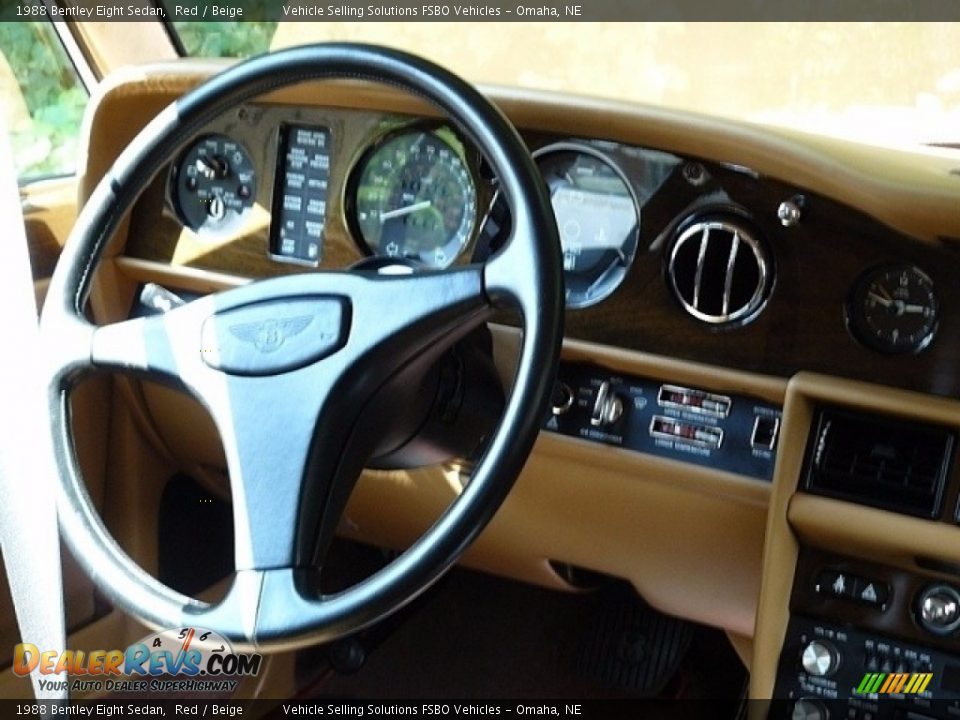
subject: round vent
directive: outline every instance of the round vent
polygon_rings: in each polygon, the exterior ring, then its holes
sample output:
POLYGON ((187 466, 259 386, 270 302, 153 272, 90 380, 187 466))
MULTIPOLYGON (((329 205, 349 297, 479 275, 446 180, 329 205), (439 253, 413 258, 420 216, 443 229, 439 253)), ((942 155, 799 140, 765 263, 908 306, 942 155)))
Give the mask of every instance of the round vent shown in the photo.
POLYGON ((764 248, 751 229, 735 218, 723 217, 696 221, 685 227, 673 243, 670 250, 667 273, 672 290, 686 311, 694 317, 704 322, 716 325, 748 322, 759 313, 767 299, 772 278, 772 267, 764 248))

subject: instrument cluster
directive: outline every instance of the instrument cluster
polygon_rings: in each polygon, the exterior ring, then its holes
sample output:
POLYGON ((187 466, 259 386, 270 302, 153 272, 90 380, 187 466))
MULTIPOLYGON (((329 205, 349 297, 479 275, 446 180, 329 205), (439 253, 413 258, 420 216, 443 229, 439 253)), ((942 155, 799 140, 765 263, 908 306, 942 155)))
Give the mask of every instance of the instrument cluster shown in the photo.
MULTIPOLYGON (((278 123, 274 177, 265 166, 257 168, 251 153, 241 140, 220 133, 201 136, 188 145, 172 165, 167 182, 168 205, 181 225, 201 238, 222 239, 236 233, 253 208, 259 183, 270 183, 268 255, 276 261, 323 268, 332 207, 342 215, 336 222, 347 231, 358 256, 392 259, 435 270, 478 259, 495 250, 509 231, 508 212, 482 158, 452 127, 437 123, 414 121, 382 126, 358 149, 335 153, 336 136, 332 127, 289 122, 278 123), (334 203, 330 193, 338 189, 342 195, 334 203), (507 218, 503 226, 493 218, 507 218), (339 157, 350 160, 337 166, 339 157)), ((561 235, 568 308, 575 309, 595 305, 608 297, 623 283, 640 246, 642 202, 651 195, 679 161, 663 153, 652 153, 650 158, 623 158, 630 150, 610 143, 569 141, 543 143, 532 155, 548 187, 561 235)))
MULTIPOLYGON (((275 262, 339 270, 372 258, 430 270, 485 259, 510 235, 509 211, 486 162, 455 128, 438 121, 329 111, 309 113, 293 109, 259 110, 251 106, 234 121, 219 123, 190 142, 172 164, 166 183, 167 207, 199 244, 209 239, 219 246, 246 232, 244 228, 261 205, 266 244, 258 251, 275 262)), ((567 308, 576 311, 598 306, 626 285, 616 306, 639 301, 638 287, 662 276, 666 311, 691 315, 710 331, 731 331, 755 322, 776 293, 775 265, 810 212, 798 210, 795 217, 766 211, 775 186, 735 166, 707 166, 668 153, 598 140, 564 139, 531 133, 525 137, 549 193, 560 233, 567 308)), ((836 300, 848 333, 860 346, 879 355, 918 354, 932 343, 941 325, 941 301, 928 272, 896 254, 884 261, 861 260, 861 275, 851 272, 836 300)))

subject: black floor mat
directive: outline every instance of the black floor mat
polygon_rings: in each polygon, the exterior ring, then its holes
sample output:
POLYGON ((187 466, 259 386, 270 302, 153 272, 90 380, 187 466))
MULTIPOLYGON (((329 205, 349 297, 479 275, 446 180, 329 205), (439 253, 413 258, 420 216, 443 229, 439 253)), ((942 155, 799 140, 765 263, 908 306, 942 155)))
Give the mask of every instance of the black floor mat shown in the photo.
POLYGON ((652 610, 628 586, 618 585, 604 590, 602 598, 582 636, 576 658, 576 667, 583 676, 592 678, 607 687, 619 689, 643 697, 658 697, 674 677, 689 648, 694 632, 694 625, 652 610))
MULTIPOLYGON (((577 670, 578 651, 607 598, 602 594, 569 594, 539 588, 457 568, 420 602, 417 608, 370 653, 364 666, 354 675, 331 674, 311 689, 310 698, 384 699, 621 698, 638 698, 645 695, 628 684, 607 683, 604 678, 577 670)), ((666 698, 738 699, 743 690, 746 672, 722 632, 700 626, 692 626, 688 652, 660 696, 666 698)))

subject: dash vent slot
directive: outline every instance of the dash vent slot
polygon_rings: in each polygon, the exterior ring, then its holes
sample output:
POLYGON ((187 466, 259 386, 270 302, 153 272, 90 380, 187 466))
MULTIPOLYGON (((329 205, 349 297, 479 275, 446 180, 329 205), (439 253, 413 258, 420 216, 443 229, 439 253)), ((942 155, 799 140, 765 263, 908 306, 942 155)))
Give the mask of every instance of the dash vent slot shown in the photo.
POLYGON ((698 320, 714 325, 742 324, 748 322, 758 315, 768 298, 773 279, 772 262, 757 234, 744 221, 727 214, 698 220, 688 225, 673 242, 668 255, 667 278, 671 289, 685 311, 698 320))
POLYGON ((951 462, 955 437, 950 429, 886 417, 876 417, 835 409, 821 409, 808 451, 805 485, 807 491, 919 517, 937 518, 941 510, 943 491, 951 462))

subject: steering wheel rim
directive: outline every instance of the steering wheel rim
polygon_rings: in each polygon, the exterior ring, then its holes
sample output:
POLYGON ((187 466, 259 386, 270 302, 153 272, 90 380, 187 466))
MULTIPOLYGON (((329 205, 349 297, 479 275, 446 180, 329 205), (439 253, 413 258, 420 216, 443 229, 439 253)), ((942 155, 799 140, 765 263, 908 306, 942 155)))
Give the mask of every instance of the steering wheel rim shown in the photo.
MULTIPOLYGON (((505 498, 532 448, 549 400, 562 337, 563 300, 560 242, 547 191, 520 137, 504 116, 470 85, 429 61, 403 52, 366 45, 339 43, 297 47, 248 60, 210 79, 169 106, 140 133, 97 186, 80 215, 53 276, 41 320, 41 344, 49 361, 48 408, 59 481, 58 503, 62 535, 93 580, 118 604, 155 628, 200 625, 217 630, 241 649, 282 650, 330 640, 362 629, 406 604, 438 579, 475 539, 505 498), (187 139, 224 111, 273 89, 307 80, 359 78, 397 86, 432 102, 481 151, 494 170, 511 213, 513 230, 504 247, 484 265, 387 280, 342 273, 318 273, 259 281, 197 301, 152 323, 139 319, 94 328, 82 315, 94 273, 105 245, 141 192, 187 139), (292 298, 339 326, 338 341, 313 352, 318 359, 294 368, 268 368, 271 389, 297 376, 318 382, 314 367, 336 376, 341 363, 351 367, 326 388, 329 394, 358 384, 357 366, 366 374, 400 349, 413 360, 486 319, 494 307, 509 306, 520 311, 523 333, 514 383, 501 420, 475 470, 471 482, 434 525, 392 563, 363 582, 336 595, 315 597, 304 591, 301 570, 308 561, 301 546, 314 525, 303 508, 321 452, 316 450, 325 403, 308 438, 298 483, 291 491, 267 493, 259 482, 248 483, 241 443, 240 421, 236 419, 237 450, 232 456, 219 406, 200 379, 225 392, 231 414, 269 381, 250 377, 249 368, 213 369, 196 342, 211 322, 217 363, 223 358, 225 318, 263 317, 292 298), (87 493, 74 455, 68 408, 68 393, 82 375, 97 368, 176 376, 211 408, 225 442, 235 499, 235 520, 249 521, 249 547, 238 548, 238 571, 224 600, 212 606, 180 594, 143 571, 112 539, 87 493), (296 499, 295 529, 279 550, 264 542, 262 522, 246 514, 247 492, 268 506, 277 495, 296 499), (385 337, 364 338, 361 319, 376 317, 370 309, 402 294, 409 317, 386 320, 385 337), (233 459, 244 481, 235 481, 233 459)), ((323 495, 333 508, 339 474, 345 453, 330 462, 336 469, 323 495)), ((316 533, 329 531, 321 518, 316 533)))

